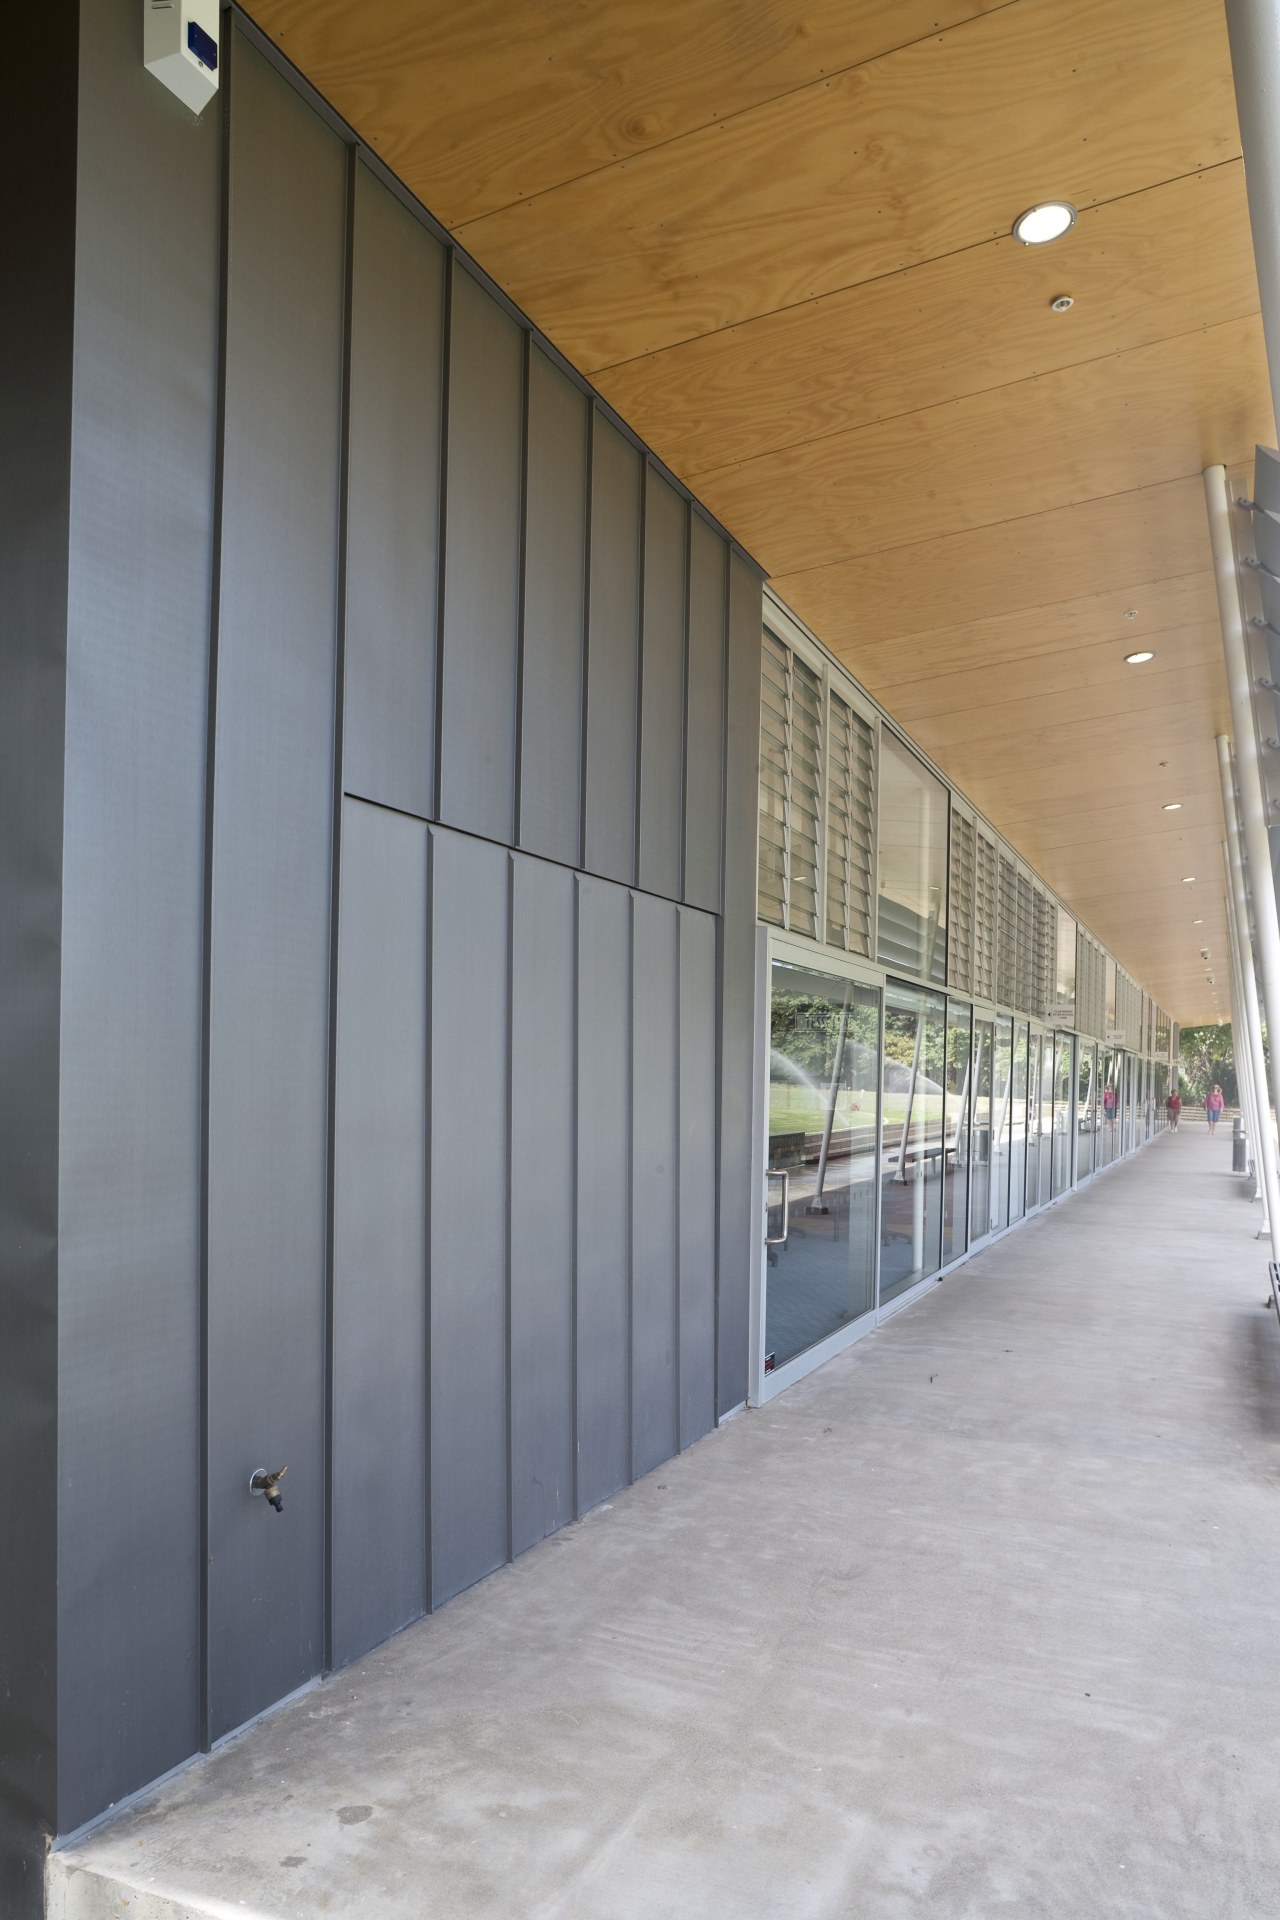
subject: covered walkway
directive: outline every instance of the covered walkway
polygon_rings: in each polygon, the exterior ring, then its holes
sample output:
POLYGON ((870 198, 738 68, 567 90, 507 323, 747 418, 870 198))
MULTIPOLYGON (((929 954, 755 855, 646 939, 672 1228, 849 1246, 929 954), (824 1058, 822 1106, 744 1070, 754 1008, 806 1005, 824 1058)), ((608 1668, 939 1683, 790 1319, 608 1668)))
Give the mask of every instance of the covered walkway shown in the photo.
POLYGON ((416 1628, 222 1748, 54 1866, 63 1917, 332 1913, 360 1920, 916 1920, 1230 1919, 1280 1914, 1280 1331, 1263 1308, 1265 1255, 1224 1138, 1184 1129, 976 1259, 922 1302, 760 1412, 742 1417, 416 1628))

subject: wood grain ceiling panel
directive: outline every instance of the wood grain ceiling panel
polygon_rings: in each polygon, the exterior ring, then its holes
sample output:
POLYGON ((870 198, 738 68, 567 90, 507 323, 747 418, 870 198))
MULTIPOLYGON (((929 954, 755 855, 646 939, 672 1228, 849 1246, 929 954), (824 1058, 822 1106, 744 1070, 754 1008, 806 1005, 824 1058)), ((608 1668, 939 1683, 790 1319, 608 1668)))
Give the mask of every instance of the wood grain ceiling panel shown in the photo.
POLYGON ((253 10, 260 24, 443 223, 452 227, 728 118, 1002 4, 1005 0, 738 0, 504 0, 358 0, 260 0, 253 10))
POLYGON ((1258 297, 1240 162, 1233 161, 1082 212, 1078 227, 1060 247, 1024 248, 1008 235, 609 369, 596 376, 602 393, 642 434, 662 441, 665 459, 695 489, 708 471, 1257 311, 1258 297), (1054 313, 1049 303, 1066 291, 1076 303, 1067 314, 1054 313))
POLYGON ((1004 234, 1018 211, 1049 194, 1065 195, 1084 208, 1239 156, 1225 27, 1218 9, 1192 0, 1019 0, 998 10, 462 227, 465 243, 574 361, 591 371, 1004 234))
POLYGON ((889 547, 902 537, 935 537, 1196 474, 1209 462, 1242 459, 1269 424, 1266 366, 1260 320, 1254 315, 838 435, 703 476, 698 492, 730 527, 751 524, 754 552, 771 571, 801 571, 889 547))
POLYGON ((1201 478, 1197 474, 1168 483, 1099 499, 921 541, 911 532, 882 551, 798 575, 782 567, 773 583, 779 593, 857 672, 860 643, 945 627, 959 619, 976 622, 1059 604, 1092 592, 1134 591, 1143 586, 1211 565, 1201 478))
POLYGON ((983 621, 882 640, 861 638, 858 649, 859 665, 882 699, 898 698, 898 690, 927 682, 941 704, 969 705, 975 690, 989 698, 986 674, 1016 663, 1061 658, 1079 672, 1094 648, 1111 648, 1117 658, 1145 646, 1163 646, 1163 636, 1192 628, 1211 635, 1214 656, 1221 652, 1213 575, 1206 570, 1130 589, 1060 602, 983 621))

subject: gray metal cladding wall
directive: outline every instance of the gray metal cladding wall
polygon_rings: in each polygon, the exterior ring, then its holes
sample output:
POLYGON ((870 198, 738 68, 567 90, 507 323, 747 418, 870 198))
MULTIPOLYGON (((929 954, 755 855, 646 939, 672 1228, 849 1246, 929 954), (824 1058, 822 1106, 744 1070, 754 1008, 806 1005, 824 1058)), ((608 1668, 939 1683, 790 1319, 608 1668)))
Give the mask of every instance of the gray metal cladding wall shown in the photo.
POLYGON ((759 574, 318 103, 229 15, 220 104, 196 123, 140 68, 134 0, 87 7, 80 140, 67 692, 60 1164, 59 1829, 66 1833, 313 1677, 358 1655, 707 1432, 746 1389, 759 574), (281 1516, 247 1493, 252 1469, 288 1465, 281 1516))

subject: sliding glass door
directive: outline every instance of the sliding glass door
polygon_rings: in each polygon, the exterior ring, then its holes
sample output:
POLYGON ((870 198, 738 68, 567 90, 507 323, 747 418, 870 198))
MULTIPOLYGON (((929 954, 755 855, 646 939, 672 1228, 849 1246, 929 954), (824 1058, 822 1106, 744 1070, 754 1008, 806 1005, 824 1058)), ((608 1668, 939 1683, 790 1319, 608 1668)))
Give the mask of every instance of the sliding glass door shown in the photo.
POLYGON ((764 1272, 764 1372, 774 1372, 875 1310, 876 1164, 879 1115, 880 992, 857 978, 775 957, 770 968, 767 1244, 764 1272))
POLYGON ((939 1270, 941 1262, 941 1239, 944 1139, 944 1080, 946 1061, 945 1003, 942 996, 890 981, 885 989, 882 1121, 880 1304, 884 1306, 939 1270))

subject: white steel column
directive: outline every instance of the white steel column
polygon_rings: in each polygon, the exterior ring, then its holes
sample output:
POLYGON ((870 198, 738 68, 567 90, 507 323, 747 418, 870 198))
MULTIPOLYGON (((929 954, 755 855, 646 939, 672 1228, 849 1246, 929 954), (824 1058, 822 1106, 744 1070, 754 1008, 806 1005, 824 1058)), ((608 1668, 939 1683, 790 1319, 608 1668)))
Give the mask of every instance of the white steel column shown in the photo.
POLYGON ((1204 469, 1204 482, 1231 712, 1241 857, 1245 884, 1252 897, 1262 1004, 1272 1044, 1270 1058, 1270 1103, 1280 1116, 1280 925, 1271 863, 1267 816, 1252 707, 1249 660, 1239 590, 1224 467, 1217 465, 1204 469))
POLYGON ((1231 1022, 1237 1077, 1248 1138, 1252 1144, 1255 1181, 1255 1198, 1264 1201, 1264 1230, 1269 1231, 1269 1220, 1266 1216, 1264 1181, 1265 1177, 1264 1160, 1265 1143, 1262 1138, 1257 1103, 1256 1066, 1250 1043, 1250 1025, 1237 936, 1229 853, 1225 841, 1222 848, 1227 891, 1224 899, 1230 968, 1231 1022))
POLYGON ((1253 245, 1273 404, 1280 418, 1280 0, 1226 0, 1226 13, 1253 245))
MULTIPOLYGON (((1236 779, 1239 771, 1233 768, 1229 742, 1221 734, 1217 739, 1230 885, 1227 904, 1232 929, 1251 1059, 1257 1134, 1256 1149, 1274 1258, 1280 1259, 1280 1178, 1275 1134, 1271 1119, 1272 1098, 1266 1070, 1256 976, 1249 927, 1249 906, 1236 779)), ((1269 910, 1276 933, 1274 890, 1268 852, 1264 852, 1264 870, 1271 899, 1268 909, 1254 897, 1255 922, 1269 910)), ((1268 1032, 1280 1041, 1280 1024, 1273 1023, 1268 1002, 1268 1032)), ((1277 1049, 1273 1050, 1271 1084, 1276 1081, 1277 1049)), ((1246 719, 1253 739, 1251 716, 1246 719)))

